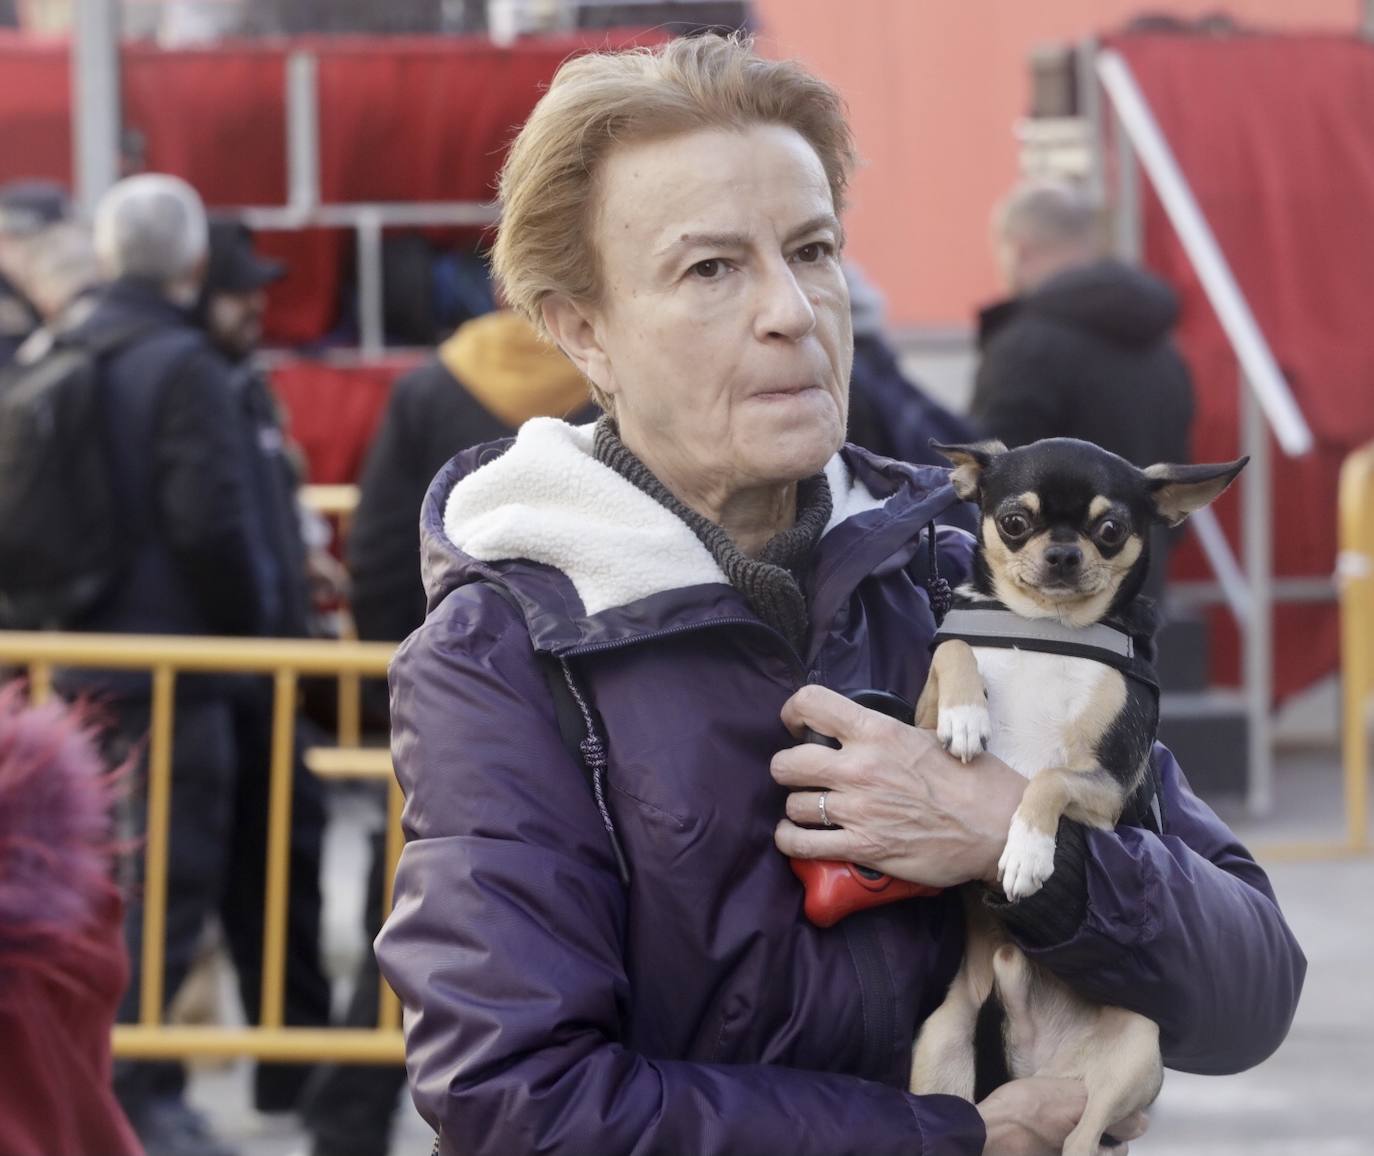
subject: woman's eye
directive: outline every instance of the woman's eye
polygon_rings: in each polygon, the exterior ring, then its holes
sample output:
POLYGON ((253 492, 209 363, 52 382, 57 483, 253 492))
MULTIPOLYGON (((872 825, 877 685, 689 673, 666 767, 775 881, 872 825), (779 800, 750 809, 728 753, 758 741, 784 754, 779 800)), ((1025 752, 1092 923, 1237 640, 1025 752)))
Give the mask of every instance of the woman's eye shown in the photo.
POLYGON ((1020 537, 1027 533, 1030 528, 1030 523, 1024 515, 1017 513, 1011 513, 1003 516, 1000 520, 1000 527, 1007 536, 1015 538, 1020 537))
POLYGON ((813 242, 799 248, 796 252, 796 258, 804 263, 814 263, 829 255, 832 250, 829 244, 822 242, 813 242))
POLYGON ((694 275, 702 279, 708 280, 717 279, 724 270, 724 262, 719 259, 706 259, 693 265, 691 270, 694 275))
POLYGON ((1126 528, 1121 522, 1111 519, 1107 519, 1100 524, 1097 530, 1097 537, 1104 545, 1111 546, 1119 545, 1126 538, 1126 528))

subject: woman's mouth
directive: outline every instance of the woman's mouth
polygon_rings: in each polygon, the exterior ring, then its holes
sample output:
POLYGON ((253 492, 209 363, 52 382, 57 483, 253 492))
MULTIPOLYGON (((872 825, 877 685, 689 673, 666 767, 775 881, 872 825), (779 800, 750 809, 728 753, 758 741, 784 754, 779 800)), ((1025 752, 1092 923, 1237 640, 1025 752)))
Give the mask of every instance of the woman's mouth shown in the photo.
POLYGON ((819 389, 819 385, 811 384, 784 386, 768 390, 760 391, 752 396, 757 399, 766 400, 783 400, 797 397, 803 394, 819 389))

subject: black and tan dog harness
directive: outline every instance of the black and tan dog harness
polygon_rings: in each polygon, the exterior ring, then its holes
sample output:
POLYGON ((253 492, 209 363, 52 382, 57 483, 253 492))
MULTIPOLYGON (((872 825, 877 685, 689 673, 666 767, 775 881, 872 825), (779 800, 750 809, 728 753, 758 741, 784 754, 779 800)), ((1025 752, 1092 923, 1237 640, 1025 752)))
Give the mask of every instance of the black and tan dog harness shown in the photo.
POLYGON ((990 600, 986 602, 960 603, 947 613, 932 640, 932 649, 950 639, 962 640, 973 646, 1015 649, 1089 659, 1110 666, 1147 687, 1158 697, 1159 686, 1153 665, 1140 651, 1135 639, 1124 630, 1105 622, 1075 628, 1050 619, 1028 619, 1009 610, 999 602, 990 600))
MULTIPOLYGON (((1017 614, 993 599, 983 602, 959 602, 946 613, 931 642, 932 650, 947 640, 958 639, 972 646, 1014 649, 1088 659, 1108 665, 1149 689, 1157 701, 1161 689, 1153 666, 1130 633, 1106 622, 1076 628, 1048 619, 1029 619, 1017 614)), ((1139 818, 1133 825, 1142 825, 1161 833, 1162 815, 1152 768, 1126 808, 1128 814, 1139 818)))

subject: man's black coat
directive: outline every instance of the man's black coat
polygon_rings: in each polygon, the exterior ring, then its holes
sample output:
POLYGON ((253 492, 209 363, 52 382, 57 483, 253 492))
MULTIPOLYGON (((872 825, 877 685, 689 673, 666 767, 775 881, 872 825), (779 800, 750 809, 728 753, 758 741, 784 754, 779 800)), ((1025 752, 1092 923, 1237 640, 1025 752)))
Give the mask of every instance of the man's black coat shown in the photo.
POLYGON ((1193 416, 1193 390, 1188 370, 1169 337, 1179 309, 1171 288, 1151 275, 1114 261, 1104 261, 1057 275, 1032 292, 988 308, 980 315, 978 338, 981 356, 970 415, 982 432, 1013 447, 1048 437, 1073 437, 1093 442, 1142 467, 1156 462, 1189 460, 1189 432, 1193 416))

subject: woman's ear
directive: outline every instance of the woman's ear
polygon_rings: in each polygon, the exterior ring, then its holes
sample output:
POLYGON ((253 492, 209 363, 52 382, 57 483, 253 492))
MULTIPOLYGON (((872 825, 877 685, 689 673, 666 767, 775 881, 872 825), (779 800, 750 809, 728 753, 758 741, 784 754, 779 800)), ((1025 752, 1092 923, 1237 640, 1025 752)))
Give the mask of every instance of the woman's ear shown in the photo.
POLYGON ((559 293, 549 293, 541 303, 541 313, 545 326, 555 342, 581 373, 604 394, 612 397, 616 391, 610 360, 602 344, 600 331, 594 313, 585 305, 559 293))

